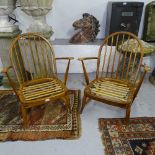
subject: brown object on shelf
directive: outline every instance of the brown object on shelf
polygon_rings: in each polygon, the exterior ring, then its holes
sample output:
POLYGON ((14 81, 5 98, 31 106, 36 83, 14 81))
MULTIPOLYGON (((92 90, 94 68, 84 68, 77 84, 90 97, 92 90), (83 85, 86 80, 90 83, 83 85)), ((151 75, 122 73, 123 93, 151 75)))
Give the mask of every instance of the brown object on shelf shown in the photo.
POLYGON ((73 23, 73 28, 74 26, 75 30, 80 29, 82 29, 74 35, 73 36, 70 40, 70 43, 82 43, 93 42, 95 40, 98 33, 100 31, 99 28, 100 27, 99 22, 94 16, 87 13, 84 13, 83 16, 83 18, 78 20, 73 23))
POLYGON ((29 119, 28 118, 28 109, 37 106, 48 103, 48 102, 59 99, 62 99, 67 109, 70 111, 70 106, 69 97, 67 93, 68 91, 67 87, 65 86, 67 81, 68 74, 70 63, 71 58, 55 58, 54 52, 52 47, 48 40, 42 36, 38 34, 32 33, 28 33, 17 36, 13 41, 11 45, 9 54, 12 65, 3 71, 7 75, 11 85, 18 98, 21 105, 21 108, 24 126, 27 127, 29 119), (60 60, 62 59, 68 60, 68 63, 65 75, 65 79, 64 82, 60 81, 57 76, 56 60, 60 60), (12 68, 15 73, 16 81, 13 80, 9 73, 12 68))
POLYGON ((78 58, 82 63, 85 78, 87 85, 84 91, 84 95, 82 103, 81 112, 82 112, 89 99, 91 99, 126 109, 126 120, 129 120, 130 114, 131 106, 140 88, 144 78, 145 74, 149 71, 149 67, 142 65, 143 54, 143 49, 141 41, 133 34, 129 32, 116 32, 105 38, 99 49, 98 57, 86 58, 78 58), (97 63, 96 78, 91 82, 89 82, 89 78, 85 68, 84 61, 88 60, 90 59, 96 59, 97 63), (123 45, 125 41, 129 41, 131 39, 135 39, 137 42, 134 48, 132 48, 129 54, 128 51, 123 51, 121 45, 123 45), (136 57, 139 57, 139 62, 138 60, 137 68, 134 67, 136 62, 136 57), (141 74, 141 68, 145 71, 141 74), (117 53, 118 47, 120 47, 118 52, 117 53))

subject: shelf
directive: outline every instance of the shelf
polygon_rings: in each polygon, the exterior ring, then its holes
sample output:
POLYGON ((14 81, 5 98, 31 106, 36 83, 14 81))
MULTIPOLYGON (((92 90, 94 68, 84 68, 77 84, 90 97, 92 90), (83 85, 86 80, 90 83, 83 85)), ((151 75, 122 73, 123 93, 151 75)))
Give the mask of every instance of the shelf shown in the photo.
POLYGON ((73 45, 71 46, 80 45, 100 45, 103 40, 104 39, 100 40, 102 39, 96 39, 94 42, 84 43, 79 44, 81 43, 75 44, 71 43, 70 44, 69 39, 56 39, 53 41, 51 41, 52 45, 73 45))

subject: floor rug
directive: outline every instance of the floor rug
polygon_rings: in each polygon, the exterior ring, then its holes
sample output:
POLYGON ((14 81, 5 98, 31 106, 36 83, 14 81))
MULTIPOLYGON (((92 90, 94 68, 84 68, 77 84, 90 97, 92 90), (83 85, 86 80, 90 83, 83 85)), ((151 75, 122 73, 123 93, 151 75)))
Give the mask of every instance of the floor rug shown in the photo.
POLYGON ((105 147, 105 151, 106 155, 155 155, 155 117, 153 118, 145 117, 147 118, 132 118, 130 119, 130 123, 127 125, 125 125, 124 119, 108 119, 100 118, 99 121, 99 128, 102 134, 102 140, 105 147))
POLYGON ((20 105, 17 100, 16 96, 12 93, 4 91, 0 92, 0 141, 12 141, 19 140, 30 141, 43 140, 60 138, 61 139, 74 139, 79 138, 80 134, 80 117, 79 113, 80 101, 80 91, 78 90, 70 90, 69 92, 72 109, 70 113, 68 112, 67 111, 63 103, 63 101, 59 100, 37 107, 33 108, 29 111, 30 121, 30 126, 26 129, 25 130, 22 126, 22 119, 20 116, 20 105))

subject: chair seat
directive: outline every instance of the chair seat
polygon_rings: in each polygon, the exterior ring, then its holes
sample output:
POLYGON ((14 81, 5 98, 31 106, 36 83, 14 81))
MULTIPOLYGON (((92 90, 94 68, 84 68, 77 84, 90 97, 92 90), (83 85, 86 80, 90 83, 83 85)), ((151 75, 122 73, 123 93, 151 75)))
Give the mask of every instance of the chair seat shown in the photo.
POLYGON ((94 94, 96 98, 104 99, 116 102, 124 103, 128 102, 129 98, 133 95, 133 90, 131 86, 130 88, 127 84, 118 82, 118 81, 104 80, 105 79, 101 80, 97 80, 93 81, 86 87, 85 92, 90 96, 94 96, 94 94))
POLYGON ((29 82, 31 83, 27 83, 22 86, 19 91, 22 102, 26 103, 27 102, 32 102, 38 100, 43 100, 47 98, 50 98, 50 95, 53 99, 54 98, 58 96, 64 94, 67 89, 62 82, 57 79, 52 78, 50 79, 41 79, 41 81, 36 82, 36 80, 34 81, 29 82))

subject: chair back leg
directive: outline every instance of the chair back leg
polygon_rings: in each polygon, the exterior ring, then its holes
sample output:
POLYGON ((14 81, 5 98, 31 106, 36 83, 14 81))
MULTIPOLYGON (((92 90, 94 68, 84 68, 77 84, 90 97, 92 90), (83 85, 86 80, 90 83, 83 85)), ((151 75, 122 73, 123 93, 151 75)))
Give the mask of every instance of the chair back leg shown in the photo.
POLYGON ((64 102, 64 103, 67 108, 68 112, 71 112, 70 99, 68 95, 66 95, 66 96, 61 98, 64 102))
POLYGON ((128 106, 126 109, 126 123, 130 122, 129 121, 131 109, 131 106, 128 106))
POLYGON ((29 119, 28 115, 27 110, 24 106, 21 106, 22 113, 23 123, 24 128, 27 128, 28 126, 29 119))
POLYGON ((82 114, 84 108, 87 102, 88 97, 85 95, 83 97, 82 104, 80 112, 82 114))

